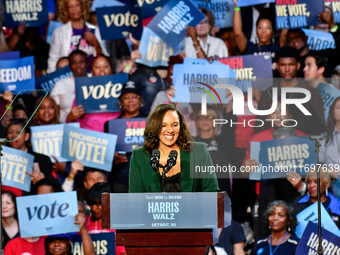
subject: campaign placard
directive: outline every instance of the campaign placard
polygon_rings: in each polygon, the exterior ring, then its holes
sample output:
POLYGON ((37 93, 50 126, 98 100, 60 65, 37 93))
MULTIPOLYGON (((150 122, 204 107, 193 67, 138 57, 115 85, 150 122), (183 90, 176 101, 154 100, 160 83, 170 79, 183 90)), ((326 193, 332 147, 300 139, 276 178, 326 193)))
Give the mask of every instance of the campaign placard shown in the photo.
MULTIPOLYGON (((295 230, 295 233, 298 238, 301 238, 309 222, 316 223, 318 222, 318 214, 317 203, 314 203, 302 211, 296 216, 298 221, 298 224, 295 230)), ((340 237, 340 231, 328 213, 323 205, 321 204, 321 227, 340 237)))
MULTIPOLYGON (((207 90, 212 95, 207 97, 207 103, 213 103, 217 102, 220 103, 218 97, 220 97, 222 103, 228 103, 228 97, 226 97, 226 92, 224 88, 217 88, 215 89, 218 95, 208 87, 205 84, 214 88, 217 83, 218 85, 218 78, 229 78, 234 81, 237 74, 227 65, 219 65, 213 64, 209 65, 185 64, 175 64, 173 70, 173 84, 176 89, 175 97, 173 99, 174 102, 181 102, 202 103, 202 94, 209 94, 204 90, 207 90)), ((229 84, 232 82, 230 81, 224 84, 229 84)))
POLYGON ((124 6, 124 3, 119 2, 121 1, 113 0, 94 0, 91 6, 91 10, 96 11, 97 8, 107 7, 118 6, 124 6))
POLYGON ((31 127, 31 138, 32 148, 34 152, 42 154, 50 157, 53 164, 55 161, 51 155, 55 156, 59 162, 65 162, 69 161, 65 158, 61 157, 62 140, 63 138, 64 125, 71 125, 79 128, 80 124, 78 123, 71 123, 67 124, 61 124, 49 125, 35 126, 31 127))
POLYGON ((141 36, 143 28, 142 21, 141 12, 141 8, 137 7, 129 6, 120 6, 116 7, 111 7, 97 8, 96 13, 101 36, 102 40, 108 40, 119 39, 128 37, 129 33, 132 33, 133 37, 139 40, 141 36))
POLYGON ((111 171, 112 163, 117 141, 117 135, 103 133, 74 127, 70 125, 65 125, 64 130, 62 144, 62 152, 61 156, 71 161, 80 160, 83 164, 85 166, 101 169, 107 171, 111 171))
POLYGON ((206 16, 201 12, 198 9, 191 1, 185 0, 170 0, 157 14, 149 23, 147 27, 149 28, 172 47, 176 47, 184 39, 186 30, 184 29, 188 26, 192 26, 194 27, 202 21, 206 16))
MULTIPOLYGON (((296 254, 318 254, 317 249, 319 245, 318 234, 318 225, 312 222, 309 222, 301 238, 297 247, 295 255, 296 254)), ((323 228, 321 229, 322 241, 322 245, 324 250, 324 254, 336 254, 340 253, 340 248, 339 246, 340 242, 340 238, 331 232, 323 228)))
POLYGON ((75 80, 76 105, 82 105, 86 113, 96 113, 113 112, 117 112, 121 110, 117 108, 117 102, 120 95, 124 83, 128 81, 128 74, 123 73, 123 74, 105 76, 85 77, 76 77, 75 80))
POLYGON ((207 59, 193 58, 191 58, 185 57, 183 63, 184 64, 202 65, 208 65, 212 64, 223 65, 222 63, 216 60, 214 60, 210 63, 207 59))
MULTIPOLYGON (((115 232, 110 232, 108 233, 102 233, 90 234, 91 239, 94 244, 95 250, 96 255, 115 255, 116 253, 115 248, 115 232)), ((78 235, 71 235, 72 247, 72 254, 77 255, 82 255, 83 253, 83 243, 82 238, 80 234, 76 234, 78 235)))
POLYGON ((47 25, 49 20, 48 13, 48 1, 33 1, 29 0, 25 1, 11 0, 4 1, 5 11, 5 21, 3 25, 7 27, 17 27, 20 23, 25 22, 28 26, 33 27, 38 27, 47 25))
POLYGON ((302 29, 307 37, 308 35, 308 39, 307 42, 309 50, 314 50, 316 51, 331 48, 331 49, 335 49, 335 43, 334 38, 331 33, 328 33, 320 31, 302 28, 302 29))
POLYGON ((169 57, 173 55, 177 55, 181 50, 181 44, 175 47, 171 47, 166 43, 150 29, 148 27, 144 27, 139 47, 139 50, 142 56, 142 59, 136 59, 136 62, 142 64, 152 67, 163 66, 167 67, 168 65, 169 57))
POLYGON ((35 90, 34 63, 34 56, 10 60, 0 60, 0 94, 7 90, 11 91, 14 94, 18 94, 22 90, 35 90))
POLYGON ((317 87, 317 89, 320 93, 323 100, 324 108, 324 112, 325 120, 327 123, 330 107, 334 100, 338 97, 340 97, 340 90, 336 88, 329 84, 320 83, 317 87))
POLYGON ((169 0, 132 0, 133 4, 136 6, 140 7, 142 10, 142 18, 145 19, 156 15, 168 1, 169 0))
POLYGON ((335 24, 339 24, 340 22, 340 0, 324 0, 325 7, 326 6, 327 6, 331 8, 333 12, 334 20, 335 24))
POLYGON ((74 217, 78 212, 78 207, 76 191, 70 192, 61 192, 28 196, 20 197, 16 197, 17 205, 17 209, 19 221, 20 236, 23 238, 52 235, 79 231, 79 225, 74 224, 75 219, 74 217))
POLYGON ((30 191, 31 183, 31 177, 25 172, 32 173, 33 167, 34 156, 28 153, 15 149, 6 146, 2 146, 2 152, 3 156, 1 156, 1 161, 2 183, 3 185, 13 187, 28 192, 30 191))
POLYGON ((136 146, 143 146, 144 142, 144 133, 146 121, 147 118, 137 118, 127 119, 121 118, 123 119, 114 119, 109 121, 109 133, 117 135, 118 137, 116 149, 117 151, 121 151, 132 152, 133 148, 136 148, 136 146))
POLYGON ((270 3, 274 3, 276 1, 274 0, 237 0, 237 6, 239 7, 243 7, 255 5, 270 3))
MULTIPOLYGON (((229 65, 231 69, 236 70, 236 86, 240 88, 243 92, 247 92, 248 87, 256 88, 263 91, 272 85, 272 76, 273 78, 272 69, 272 58, 268 53, 263 55, 249 55, 230 57, 226 58, 222 58, 216 59, 220 62, 226 65, 229 65)), ((219 80, 219 84, 227 84, 223 80, 219 80)))
POLYGON ((10 51, 12 52, 8 52, 0 53, 0 60, 9 60, 16 59, 20 58, 20 52, 18 51, 10 51))
POLYGON ((210 0, 209 2, 205 2, 196 0, 195 1, 191 1, 198 7, 202 7, 209 10, 213 13, 215 20, 215 26, 220 27, 218 28, 232 27, 233 25, 233 19, 234 5, 232 0, 210 0))
POLYGON ((44 75, 40 77, 35 80, 35 85, 36 89, 46 89, 50 94, 56 82, 60 80, 73 75, 73 74, 70 69, 69 66, 66 66, 62 68, 55 71, 55 72, 44 75))
POLYGON ((46 39, 46 41, 49 45, 51 42, 53 33, 55 29, 65 24, 63 24, 63 23, 55 21, 51 21, 49 22, 48 33, 46 39))
POLYGON ((276 29, 291 28, 297 28, 306 27, 310 26, 315 25, 319 22, 318 15, 320 12, 324 11, 324 5, 323 1, 298 0, 276 0, 275 3, 276 25, 276 29))

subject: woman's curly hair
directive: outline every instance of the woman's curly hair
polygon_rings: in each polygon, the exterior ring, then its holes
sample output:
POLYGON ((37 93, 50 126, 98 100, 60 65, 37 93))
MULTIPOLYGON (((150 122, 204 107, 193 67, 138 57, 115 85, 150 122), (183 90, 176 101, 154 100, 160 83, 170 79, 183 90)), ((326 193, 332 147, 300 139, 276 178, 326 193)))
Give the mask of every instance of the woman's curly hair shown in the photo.
MULTIPOLYGON (((69 21, 69 17, 67 9, 67 6, 68 0, 58 0, 56 4, 57 6, 57 15, 63 23, 67 23, 69 21)), ((82 11, 82 15, 84 22, 88 21, 89 19, 90 8, 89 1, 87 0, 77 0, 80 2, 82 11)))
POLYGON ((158 149, 159 145, 159 140, 158 136, 162 129, 163 119, 167 111, 174 111, 178 114, 180 125, 180 129, 178 138, 176 142, 181 150, 189 152, 191 148, 191 139, 189 130, 184 117, 175 107, 174 105, 170 104, 160 104, 151 111, 147 119, 144 134, 144 140, 143 149, 151 155, 151 154, 154 149, 158 149))

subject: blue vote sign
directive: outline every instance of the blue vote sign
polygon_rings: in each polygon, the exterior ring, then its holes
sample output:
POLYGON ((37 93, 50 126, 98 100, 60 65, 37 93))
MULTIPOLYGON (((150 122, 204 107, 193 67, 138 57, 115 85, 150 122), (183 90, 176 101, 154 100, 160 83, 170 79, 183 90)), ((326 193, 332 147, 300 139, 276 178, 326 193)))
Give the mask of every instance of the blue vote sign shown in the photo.
POLYGON ((18 51, 10 51, 12 52, 8 52, 0 53, 0 60, 9 60, 16 59, 20 58, 20 52, 18 51))
POLYGON ((117 102, 120 95, 124 83, 128 81, 128 74, 123 73, 123 74, 105 76, 85 77, 76 77, 75 80, 76 105, 82 105, 86 113, 96 113, 113 112, 117 112, 121 110, 117 108, 117 102))
POLYGON ((3 185, 12 187, 20 189, 29 193, 31 185, 31 177, 27 173, 32 173, 34 157, 30 154, 22 151, 5 146, 4 145, 2 150, 3 156, 1 156, 1 165, 2 179, 3 185))
POLYGON ((69 125, 65 125, 64 130, 62 144, 62 152, 61 156, 68 159, 70 161, 80 160, 83 164, 85 166, 101 169, 107 171, 111 171, 112 163, 117 141, 117 136, 115 135, 78 128, 69 125))
POLYGON ((136 6, 140 7, 142 10, 142 18, 145 19, 156 15, 169 0, 131 0, 135 7, 136 6))
POLYGON ((308 38, 307 42, 309 50, 321 50, 330 48, 335 49, 335 42, 333 37, 331 33, 328 33, 320 31, 302 28, 302 29, 307 37, 308 35, 308 38))
POLYGON ((324 0, 324 4, 332 9, 334 18, 334 22, 335 24, 339 24, 340 22, 340 0, 324 0))
POLYGON ((66 66, 62 68, 57 70, 54 72, 40 77, 35 80, 35 85, 36 89, 44 89, 48 91, 50 93, 52 90, 56 82, 60 80, 73 75, 73 74, 70 70, 69 66, 66 66))
POLYGON ((94 0, 91 7, 91 10, 96 11, 97 8, 107 7, 118 6, 124 6, 124 4, 116 0, 94 0))
POLYGON ((132 33, 133 37, 139 40, 141 37, 143 27, 142 24, 141 12, 141 8, 137 7, 129 6, 120 6, 116 7, 111 7, 97 8, 96 13, 101 36, 102 40, 108 40, 119 39, 128 37, 129 33, 132 33))
POLYGON ((35 90, 34 63, 34 56, 10 60, 0 60, 0 94, 7 90, 11 91, 14 94, 18 94, 22 90, 35 90))
POLYGON ((52 235, 79 231, 79 225, 74 224, 75 219, 74 217, 78 212, 78 207, 76 191, 70 192, 61 192, 46 194, 18 197, 16 198, 19 223, 20 235, 22 238, 52 235))
MULTIPOLYGON (((110 232, 108 233, 102 233, 90 234, 91 239, 94 244, 95 250, 96 255, 114 255, 116 254, 115 239, 115 232, 110 232)), ((82 255, 83 253, 83 243, 82 238, 80 234, 76 234, 78 235, 71 235, 72 247, 72 254, 75 255, 82 255)))
POLYGON ((237 0, 237 6, 240 7, 250 6, 254 5, 270 3, 274 3, 276 1, 274 0, 237 0))
POLYGON ((329 120, 328 119, 328 118, 330 107, 334 100, 338 97, 340 97, 340 90, 334 87, 329 84, 320 83, 317 87, 317 89, 320 93, 323 100, 324 107, 324 111, 325 121, 329 120))

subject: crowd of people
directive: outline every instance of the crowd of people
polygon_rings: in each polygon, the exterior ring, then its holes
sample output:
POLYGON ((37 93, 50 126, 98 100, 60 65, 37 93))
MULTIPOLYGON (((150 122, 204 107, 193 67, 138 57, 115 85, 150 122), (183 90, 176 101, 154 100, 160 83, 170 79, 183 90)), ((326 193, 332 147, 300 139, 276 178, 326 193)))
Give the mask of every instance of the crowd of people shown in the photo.
MULTIPOLYGON (((206 249, 206 254, 294 254, 299 241, 294 232, 297 225, 296 215, 317 201, 317 169, 311 168, 305 177, 292 171, 283 178, 267 179, 259 181, 250 180, 248 171, 220 173, 214 178, 195 178, 183 173, 185 168, 193 168, 195 164, 233 166, 237 169, 254 169, 261 163, 252 157, 250 148, 251 142, 260 142, 296 136, 323 134, 328 130, 331 134, 320 143, 320 163, 326 165, 327 170, 321 172, 321 202, 340 230, 340 180, 338 176, 340 161, 340 97, 336 97, 327 107, 317 87, 321 84, 339 90, 340 70, 340 31, 335 23, 332 10, 327 6, 319 15, 320 24, 316 24, 312 29, 318 30, 320 26, 334 37, 335 49, 309 50, 308 37, 301 28, 276 30, 274 4, 270 3, 240 8, 234 0, 233 26, 228 28, 216 28, 213 12, 204 8, 199 9, 206 16, 196 27, 188 26, 180 54, 169 57, 167 67, 151 67, 135 62, 143 56, 138 48, 140 43, 131 33, 127 39, 102 40, 97 22, 95 10, 91 10, 91 0, 49 0, 49 20, 65 23, 54 30, 50 44, 46 43, 47 28, 28 27, 23 23, 14 28, 3 28, 0 32, 0 53, 19 50, 21 58, 34 55, 35 78, 51 73, 68 65, 73 75, 57 81, 51 92, 44 100, 35 93, 20 95, 10 108, 14 95, 9 91, 4 91, 0 99, 0 112, 6 112, 0 123, 0 134, 9 141, 6 146, 34 155, 33 172, 28 174, 32 178, 30 192, 2 186, 2 244, 6 255, 31 254, 71 254, 71 237, 68 233, 51 236, 21 238, 15 197, 63 192, 77 191, 79 213, 75 217, 75 224, 79 225, 85 255, 95 254, 90 234, 116 231, 102 228, 102 193, 171 192, 227 192, 232 202, 232 221, 230 226, 222 230, 217 244, 206 249), (263 92, 253 87, 251 98, 245 95, 245 106, 248 100, 258 110, 269 110, 273 103, 272 95, 275 88, 302 88, 310 91, 311 99, 305 106, 313 115, 305 116, 296 106, 283 104, 279 97, 277 109, 267 116, 257 116, 250 112, 242 116, 233 114, 233 95, 227 90, 228 103, 222 106, 208 105, 205 115, 199 104, 175 102, 176 86, 173 82, 174 65, 183 63, 185 57, 211 60, 236 56, 267 54, 272 58, 274 84, 263 92), (80 161, 60 162, 52 155, 54 164, 50 157, 33 151, 31 143, 31 127, 57 124, 78 123, 83 129, 114 134, 120 127, 109 128, 110 119, 148 118, 144 134, 145 145, 127 153, 114 152, 111 172, 87 167, 80 161), (105 76, 122 73, 128 74, 128 80, 122 87, 117 106, 118 112, 100 113, 87 113, 82 105, 76 105, 75 78, 105 76), (154 149, 160 150, 160 163, 165 166, 170 150, 177 149, 179 162, 161 180, 150 164, 150 156, 154 149), (214 125, 214 119, 228 119, 241 123, 255 118, 259 120, 270 119, 262 127, 214 125), (293 128, 282 125, 286 119, 294 119, 298 122, 293 128), (32 113, 39 106, 28 126, 21 132, 32 113), (195 160, 190 160, 190 153, 196 154, 195 160), (283 115, 281 105, 286 107, 283 115), (326 117, 325 108, 330 108, 326 117)), ((127 254, 125 247, 116 246, 116 254, 127 254)), ((300 93, 290 93, 289 99, 301 99, 300 93)), ((0 25, 4 20, 4 10, 0 7, 0 25)))

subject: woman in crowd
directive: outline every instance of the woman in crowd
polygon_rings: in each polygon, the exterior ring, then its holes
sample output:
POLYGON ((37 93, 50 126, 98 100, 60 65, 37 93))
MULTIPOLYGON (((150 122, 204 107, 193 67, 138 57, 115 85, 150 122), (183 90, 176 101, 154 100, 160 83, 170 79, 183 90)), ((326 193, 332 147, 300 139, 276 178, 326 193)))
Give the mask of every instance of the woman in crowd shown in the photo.
POLYGON ((182 51, 186 57, 195 58, 207 58, 216 56, 220 58, 228 57, 228 50, 225 44, 221 39, 211 36, 210 35, 211 29, 214 27, 215 23, 214 17, 211 11, 204 8, 199 8, 205 16, 205 17, 196 27, 188 26, 186 31, 187 36, 182 43, 182 51))
MULTIPOLYGON (((62 22, 66 24, 56 29, 53 33, 49 51, 48 66, 47 72, 50 73, 55 71, 57 61, 62 57, 68 56, 73 50, 78 49, 82 50, 89 56, 95 56, 102 53, 108 56, 104 43, 101 39, 98 27, 93 26, 86 22, 89 17, 89 10, 88 1, 84 0, 61 0, 57 2, 57 13, 62 22)), ((92 61, 89 58, 89 63, 92 61)))
POLYGON ((13 118, 18 119, 22 119, 26 121, 27 123, 28 119, 32 116, 31 115, 25 107, 21 104, 18 104, 13 107, 12 112, 13 118))
POLYGON ((36 108, 41 103, 40 107, 39 108, 33 117, 33 121, 32 126, 44 125, 57 124, 59 123, 59 111, 58 106, 53 98, 49 96, 47 96, 42 103, 40 102, 44 99, 41 96, 36 103, 36 108))
MULTIPOLYGON (((320 167, 320 200, 323 205, 335 223, 340 230, 340 199, 335 197, 334 195, 327 191, 330 186, 330 180, 328 170, 320 167)), ((317 171, 315 168, 311 168, 307 174, 305 179, 307 187, 308 192, 305 196, 297 198, 296 199, 293 204, 294 212, 296 215, 314 203, 318 201, 317 188, 317 171)))
POLYGON ((2 245, 3 249, 10 240, 20 236, 19 227, 17 218, 16 196, 13 192, 4 190, 6 191, 2 191, 2 224, 3 242, 3 247, 2 245))
POLYGON ((251 255, 259 254, 264 255, 268 255, 272 254, 279 255, 294 255, 298 244, 298 238, 293 234, 296 226, 297 222, 296 218, 293 213, 293 208, 285 202, 280 200, 278 200, 269 204, 266 211, 264 215, 269 225, 271 232, 270 236, 266 238, 262 238, 258 239, 251 253, 251 255))
POLYGON ((183 115, 171 104, 161 104, 152 110, 147 120, 144 135, 144 146, 133 150, 130 167, 129 189, 129 193, 142 192, 210 192, 220 191, 219 190, 215 173, 210 174, 209 172, 202 173, 207 166, 213 166, 211 158, 204 143, 192 143, 189 131, 183 115), (164 169, 168 172, 163 175, 163 168, 156 165, 150 166, 150 157, 155 149, 160 151, 159 164, 165 167, 169 155, 171 151, 176 151, 178 156, 175 165, 169 169, 164 169), (197 171, 195 167, 200 166, 203 171, 197 171))

